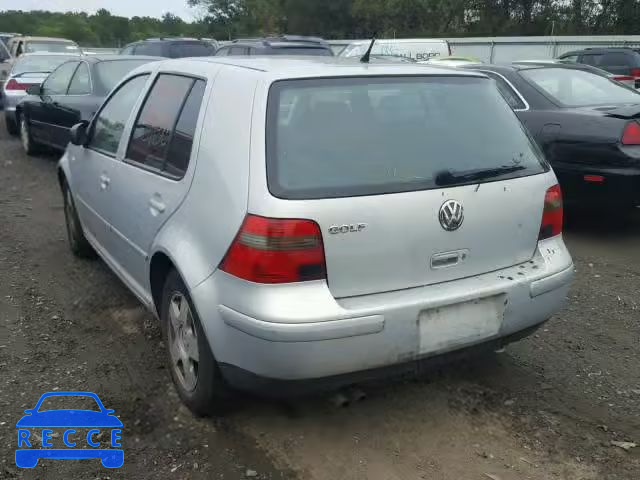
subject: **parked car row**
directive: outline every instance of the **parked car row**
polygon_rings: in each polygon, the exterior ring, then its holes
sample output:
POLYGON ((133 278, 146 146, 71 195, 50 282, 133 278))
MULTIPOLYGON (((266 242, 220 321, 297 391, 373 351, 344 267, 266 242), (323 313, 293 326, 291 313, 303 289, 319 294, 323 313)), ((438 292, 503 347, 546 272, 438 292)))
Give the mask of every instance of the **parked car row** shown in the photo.
POLYGON ((172 378, 183 401, 197 414, 214 413, 234 389, 280 394, 341 385, 471 348, 496 348, 529 334, 562 307, 573 273, 572 260, 562 240, 563 198, 553 170, 486 72, 469 69, 443 69, 421 65, 402 55, 372 55, 369 63, 320 55, 293 58, 276 54, 269 57, 227 56, 170 60, 135 56, 86 56, 67 59, 41 85, 31 86, 17 109, 25 151, 44 146, 65 149, 58 171, 71 250, 80 257, 100 256, 161 322, 172 378))

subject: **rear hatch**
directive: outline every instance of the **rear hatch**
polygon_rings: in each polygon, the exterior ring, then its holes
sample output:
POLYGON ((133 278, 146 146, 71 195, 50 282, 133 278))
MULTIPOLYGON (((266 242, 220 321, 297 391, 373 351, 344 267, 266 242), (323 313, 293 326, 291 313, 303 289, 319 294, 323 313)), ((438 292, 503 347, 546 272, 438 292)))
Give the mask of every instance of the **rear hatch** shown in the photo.
POLYGON ((267 172, 269 191, 276 197, 289 200, 301 217, 314 220, 322 228, 328 285, 336 298, 404 289, 478 275, 529 260, 536 248, 546 190, 550 185, 546 166, 518 120, 489 79, 469 76, 396 76, 283 81, 273 84, 270 94, 267 151, 267 172))

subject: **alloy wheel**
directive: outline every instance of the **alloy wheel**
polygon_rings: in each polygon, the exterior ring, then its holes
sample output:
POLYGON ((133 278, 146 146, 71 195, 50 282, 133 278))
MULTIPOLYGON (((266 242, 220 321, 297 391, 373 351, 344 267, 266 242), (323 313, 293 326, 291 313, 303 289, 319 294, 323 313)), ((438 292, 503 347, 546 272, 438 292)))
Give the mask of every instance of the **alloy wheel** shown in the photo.
POLYGON ((188 392, 194 391, 197 385, 198 377, 199 354, 197 332, 195 324, 187 298, 182 293, 176 292, 170 297, 168 319, 168 346, 170 353, 171 363, 181 387, 188 392))

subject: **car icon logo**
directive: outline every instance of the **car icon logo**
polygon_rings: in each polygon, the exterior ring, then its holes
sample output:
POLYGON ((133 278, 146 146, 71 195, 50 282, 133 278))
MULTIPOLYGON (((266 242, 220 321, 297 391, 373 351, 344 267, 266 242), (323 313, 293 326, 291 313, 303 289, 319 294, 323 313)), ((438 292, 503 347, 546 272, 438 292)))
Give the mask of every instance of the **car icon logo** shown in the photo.
POLYGON ((114 410, 105 408, 96 393, 77 391, 62 391, 43 394, 33 409, 25 409, 25 415, 17 422, 18 432, 18 447, 15 452, 15 464, 21 468, 34 468, 40 459, 100 459, 103 466, 107 468, 120 468, 124 462, 124 452, 120 444, 122 423, 114 414, 114 410), (96 409, 86 409, 70 408, 49 410, 42 404, 56 397, 80 397, 95 401, 96 409))
POLYGON ((447 200, 441 207, 439 211, 439 220, 443 229, 447 231, 454 231, 460 228, 464 220, 464 210, 460 202, 453 200, 447 200))

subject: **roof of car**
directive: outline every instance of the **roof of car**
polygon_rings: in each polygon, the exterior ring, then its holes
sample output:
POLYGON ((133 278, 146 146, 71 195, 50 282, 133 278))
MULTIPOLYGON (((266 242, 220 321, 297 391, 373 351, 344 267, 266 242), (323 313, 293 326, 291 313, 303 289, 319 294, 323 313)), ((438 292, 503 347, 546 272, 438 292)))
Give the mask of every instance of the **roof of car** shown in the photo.
POLYGON ((520 63, 516 62, 509 64, 473 64, 460 66, 461 68, 478 70, 487 69, 498 71, 515 71, 535 69, 541 69, 558 68, 580 70, 584 70, 586 65, 580 64, 556 63, 530 62, 526 62, 520 63))
POLYGON ((163 66, 172 65, 181 61, 185 66, 190 62, 220 64, 266 73, 273 78, 288 78, 348 76, 412 75, 483 76, 481 73, 409 63, 392 62, 386 63, 362 63, 356 58, 347 58, 326 56, 266 56, 209 57, 204 57, 170 60, 165 60, 163 66))
POLYGON ((586 48, 563 53, 562 56, 567 56, 587 53, 612 52, 610 51, 617 52, 638 52, 638 49, 633 47, 588 47, 586 48))
POLYGON ((22 54, 20 58, 26 57, 43 56, 50 56, 54 57, 56 56, 77 57, 81 57, 82 55, 81 51, 60 52, 54 52, 38 51, 36 52, 29 52, 22 54))
POLYGON ((133 44, 135 43, 154 42, 201 42, 205 43, 211 40, 208 39, 206 40, 204 39, 184 37, 154 37, 150 38, 144 39, 131 43, 133 44))
POLYGON ((76 42, 68 39, 52 37, 27 36, 18 36, 14 38, 24 41, 45 41, 54 42, 67 43, 76 44, 76 42))
POLYGON ((83 56, 83 60, 88 62, 95 63, 118 60, 142 60, 159 61, 166 60, 166 58, 162 57, 135 55, 108 54, 107 54, 97 54, 91 55, 83 56))

